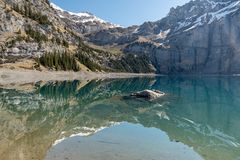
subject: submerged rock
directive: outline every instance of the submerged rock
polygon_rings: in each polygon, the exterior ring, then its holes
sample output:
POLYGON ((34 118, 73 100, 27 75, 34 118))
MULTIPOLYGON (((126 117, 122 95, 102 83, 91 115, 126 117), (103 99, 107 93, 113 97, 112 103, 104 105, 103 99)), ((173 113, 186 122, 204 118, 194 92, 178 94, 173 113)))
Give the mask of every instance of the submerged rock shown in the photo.
POLYGON ((158 90, 145 90, 143 91, 142 91, 134 93, 131 94, 132 97, 142 98, 151 99, 151 100, 159 98, 165 95, 166 94, 158 90))

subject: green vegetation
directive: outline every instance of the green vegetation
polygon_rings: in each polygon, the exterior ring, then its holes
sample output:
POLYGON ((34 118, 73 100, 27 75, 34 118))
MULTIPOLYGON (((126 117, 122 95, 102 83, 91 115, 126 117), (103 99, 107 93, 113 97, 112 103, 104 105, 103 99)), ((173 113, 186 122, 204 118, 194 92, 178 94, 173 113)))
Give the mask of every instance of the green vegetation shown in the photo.
MULTIPOLYGON (((18 41, 25 41, 29 43, 36 42, 40 45, 38 45, 39 50, 43 51, 45 46, 59 46, 67 48, 72 51, 76 49, 72 46, 75 45, 79 41, 77 52, 72 55, 68 53, 60 53, 56 52, 43 54, 43 56, 37 59, 38 65, 42 65, 50 69, 57 70, 68 70, 79 71, 80 69, 78 63, 79 62, 86 66, 92 71, 111 71, 134 72, 138 73, 143 72, 152 72, 149 60, 147 56, 135 56, 131 54, 127 55, 117 54, 113 54, 113 52, 104 51, 100 49, 93 48, 83 43, 80 37, 71 30, 68 30, 66 26, 64 28, 52 25, 53 26, 46 26, 52 24, 48 18, 47 12, 42 12, 34 5, 32 1, 26 0, 22 3, 15 3, 10 9, 12 14, 18 12, 21 16, 19 17, 25 17, 26 22, 24 26, 26 35, 24 33, 24 29, 15 30, 16 36, 10 39, 6 42, 6 46, 10 48, 18 41), (67 37, 71 37, 71 41, 68 41, 67 37), (37 22, 32 23, 31 19, 37 22), (72 44, 70 49, 69 46, 70 42, 72 44), (27 24, 33 24, 31 25, 26 25, 27 24), (13 12, 14 9, 16 12, 13 12), (71 35, 67 34, 70 33, 71 35)), ((48 4, 49 4, 49 0, 44 0, 44 4, 42 8, 48 4)))
POLYGON ((94 49, 86 45, 82 42, 81 43, 81 39, 79 39, 78 50, 78 51, 75 55, 79 62, 83 64, 91 70, 94 71, 102 71, 102 70, 106 71, 108 70, 104 67, 100 66, 97 62, 101 61, 102 57, 108 58, 110 54, 106 54, 106 53, 100 50, 94 49))
POLYGON ((57 37, 52 37, 51 41, 53 42, 51 43, 56 43, 57 45, 61 45, 65 47, 65 48, 69 48, 69 42, 65 40, 60 41, 62 40, 61 39, 57 37))
POLYGON ((64 52, 64 53, 53 52, 55 53, 47 53, 42 56, 38 59, 37 60, 38 63, 48 68, 56 70, 61 70, 68 71, 72 70, 75 71, 79 71, 80 69, 76 61, 74 56, 72 56, 68 53, 64 52))
POLYGON ((42 13, 41 12, 37 12, 33 11, 32 7, 31 9, 31 4, 26 2, 24 6, 22 7, 17 4, 13 6, 12 5, 12 9, 21 14, 29 18, 38 22, 40 23, 38 24, 46 25, 50 25, 51 23, 48 19, 47 15, 42 15, 42 13))
POLYGON ((149 58, 145 55, 140 56, 136 56, 131 54, 129 54, 123 57, 119 60, 111 60, 110 62, 113 68, 117 70, 118 71, 125 72, 142 73, 148 73, 153 72, 153 71, 150 66, 150 62, 149 58))
POLYGON ((34 39, 36 42, 41 43, 39 42, 44 42, 48 41, 48 40, 47 36, 43 34, 38 31, 35 31, 30 25, 25 29, 27 30, 25 30, 27 35, 34 39))
POLYGON ((101 66, 100 66, 91 60, 90 59, 89 57, 82 52, 78 52, 75 56, 76 56, 79 62, 83 64, 91 70, 94 71, 100 71, 102 70, 101 66))
POLYGON ((61 41, 60 38, 56 37, 58 38, 54 37, 52 37, 51 41, 53 42, 51 43, 57 43, 55 44, 61 45, 61 41))
POLYGON ((19 29, 16 33, 20 35, 21 35, 21 29, 19 29))
POLYGON ((4 44, 9 48, 13 47, 16 43, 16 42, 20 42, 26 39, 23 38, 25 37, 20 36, 22 35, 17 35, 17 36, 9 40, 4 44))
POLYGON ((148 73, 153 72, 153 70, 150 65, 151 63, 148 56, 144 55, 138 56, 136 56, 132 54, 123 55, 120 59, 113 59, 112 57, 112 53, 92 48, 80 42, 79 45, 78 49, 79 51, 76 55, 76 56, 80 62, 90 69, 90 70, 95 71, 99 70, 118 72, 123 72, 144 73, 148 73), (103 67, 98 64, 102 64, 103 63, 108 67, 103 67), (106 63, 106 59, 110 61, 106 63), (98 62, 100 63, 95 63, 98 62))
POLYGON ((108 52, 98 49, 90 47, 81 42, 83 40, 79 39, 78 50, 84 53, 91 54, 91 55, 95 55, 97 56, 98 55, 101 55, 105 57, 110 58, 112 54, 113 53, 108 52), (96 55, 96 54, 97 53, 97 55, 96 55))
POLYGON ((65 40, 63 40, 62 43, 63 46, 67 48, 69 47, 69 43, 65 40))

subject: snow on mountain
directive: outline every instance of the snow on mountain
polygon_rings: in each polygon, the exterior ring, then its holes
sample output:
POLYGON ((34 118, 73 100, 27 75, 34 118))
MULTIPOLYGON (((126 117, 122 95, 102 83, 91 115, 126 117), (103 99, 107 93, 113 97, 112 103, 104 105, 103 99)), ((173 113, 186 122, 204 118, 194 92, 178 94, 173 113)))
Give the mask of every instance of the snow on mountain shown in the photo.
POLYGON ((162 74, 169 73, 173 74, 178 73, 197 73, 201 74, 205 73, 209 74, 234 74, 239 72, 240 58, 240 46, 239 48, 240 40, 239 34, 240 32, 240 0, 192 0, 185 4, 171 9, 167 16, 158 21, 145 23, 139 27, 137 36, 140 36, 148 40, 140 43, 138 41, 130 43, 123 49, 125 53, 130 53, 138 55, 144 54, 149 55, 152 62, 156 69, 162 74))
POLYGON ((172 30, 170 29, 163 31, 159 31, 161 32, 157 35, 159 39, 165 39, 170 32, 172 30))
POLYGON ((114 24, 113 24, 102 19, 97 17, 94 15, 90 13, 86 12, 82 12, 76 13, 68 11, 65 10, 53 3, 51 3, 51 5, 54 9, 58 11, 59 16, 62 18, 66 18, 71 20, 77 23, 84 23, 82 24, 91 23, 95 23, 104 24, 106 28, 112 28, 121 27, 120 25, 114 24))
POLYGON ((179 6, 171 9, 167 16, 158 21, 145 23, 139 26, 137 30, 132 33, 136 35, 144 36, 154 41, 161 43, 168 39, 169 36, 189 31, 199 26, 207 25, 222 19, 226 16, 235 13, 240 7, 240 0, 191 0, 191 1, 182 6, 179 6))
POLYGON ((49 4, 55 9, 63 12, 66 10, 64 10, 60 7, 56 5, 53 3, 49 4))
POLYGON ((199 26, 202 26, 206 24, 210 24, 216 21, 220 20, 225 17, 236 12, 238 10, 240 10, 240 0, 193 0, 188 3, 182 6, 179 6, 175 8, 172 8, 166 17, 156 22, 148 23, 151 25, 143 26, 145 25, 140 26, 141 33, 146 33, 146 29, 148 30, 150 34, 153 34, 157 36, 157 41, 160 39, 166 39, 169 35, 177 33, 186 32, 191 30, 199 26), (161 31, 170 31, 166 34, 161 31))
MULTIPOLYGON (((206 23, 210 24, 217 20, 219 20, 232 13, 236 12, 240 7, 240 1, 226 2, 215 2, 208 0, 208 1, 212 6, 213 10, 218 4, 224 5, 222 4, 227 5, 219 10, 205 13, 201 16, 197 18, 197 20, 190 24, 192 24, 193 25, 189 28, 184 30, 184 31, 188 31, 197 27, 198 26, 204 25, 206 23)), ((185 25, 181 25, 181 27, 179 29, 182 27, 189 25, 189 23, 185 23, 185 25)))

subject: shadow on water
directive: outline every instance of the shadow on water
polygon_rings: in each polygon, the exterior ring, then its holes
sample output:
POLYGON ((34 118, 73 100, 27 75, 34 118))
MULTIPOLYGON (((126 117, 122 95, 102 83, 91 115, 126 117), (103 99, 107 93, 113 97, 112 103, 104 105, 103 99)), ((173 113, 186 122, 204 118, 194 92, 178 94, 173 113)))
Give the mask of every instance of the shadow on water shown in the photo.
POLYGON ((39 83, 33 84, 34 91, 29 92, 22 90, 1 88, 0 91, 0 154, 3 159, 44 159, 47 152, 56 140, 79 133, 86 134, 93 134, 96 132, 87 128, 98 128, 111 126, 112 122, 126 122, 136 124, 140 124, 148 128, 156 128, 166 132, 171 140, 183 143, 191 147, 205 159, 234 159, 240 158, 240 82, 238 77, 160 77, 156 78, 137 78, 129 79, 97 80, 86 82, 74 81, 39 83), (146 89, 157 89, 167 93, 167 96, 155 101, 149 102, 149 101, 126 98, 130 93, 146 89))

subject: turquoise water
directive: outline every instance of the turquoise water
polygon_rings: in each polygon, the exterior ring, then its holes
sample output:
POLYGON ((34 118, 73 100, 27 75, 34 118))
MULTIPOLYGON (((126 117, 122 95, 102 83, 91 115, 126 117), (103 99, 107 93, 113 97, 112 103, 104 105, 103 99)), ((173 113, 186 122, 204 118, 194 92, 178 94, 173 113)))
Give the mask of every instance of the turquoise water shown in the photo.
POLYGON ((52 159, 82 159, 86 160, 99 159, 114 159, 118 160, 133 159, 179 159, 240 160, 240 77, 158 77, 156 78, 141 78, 106 80, 96 80, 88 82, 40 82, 33 84, 2 86, 0 90, 1 101, 0 106, 0 151, 1 159, 52 159), (154 101, 130 98, 128 94, 145 89, 157 89, 165 92, 166 96, 154 101))

